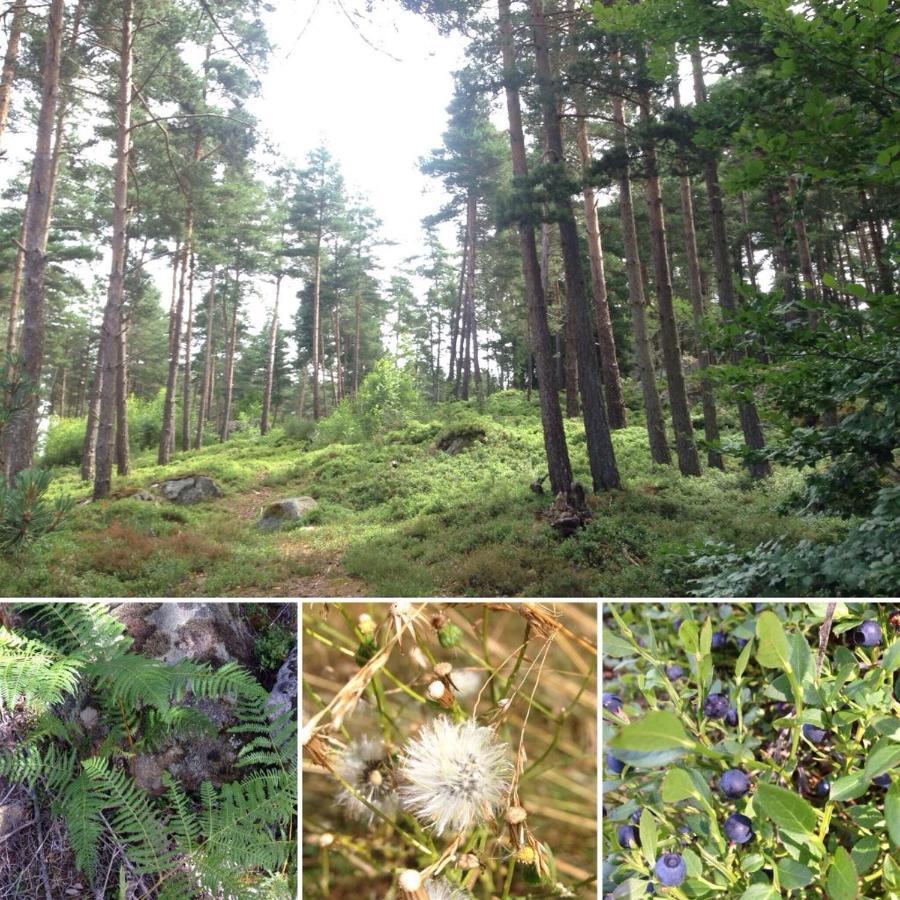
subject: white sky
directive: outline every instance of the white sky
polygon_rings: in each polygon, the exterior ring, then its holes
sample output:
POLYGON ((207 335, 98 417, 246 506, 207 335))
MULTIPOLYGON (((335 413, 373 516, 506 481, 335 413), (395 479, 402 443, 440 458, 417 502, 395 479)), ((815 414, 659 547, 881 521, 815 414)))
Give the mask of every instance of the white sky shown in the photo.
MULTIPOLYGON (((438 210, 446 198, 439 183, 418 173, 418 160, 440 145, 453 88, 452 73, 463 65, 463 38, 442 36, 423 18, 402 10, 396 0, 376 0, 374 12, 357 19, 358 31, 348 18, 362 0, 342 0, 346 15, 336 0, 282 0, 267 18, 270 39, 277 45, 263 80, 262 96, 250 105, 281 153, 288 159, 300 163, 308 152, 323 140, 342 167, 349 192, 364 195, 383 223, 382 235, 397 244, 380 249, 384 279, 407 258, 423 251, 422 218, 438 210)), ((288 293, 283 318, 286 325, 295 305, 288 293)), ((452 240, 452 228, 444 239, 452 240)))

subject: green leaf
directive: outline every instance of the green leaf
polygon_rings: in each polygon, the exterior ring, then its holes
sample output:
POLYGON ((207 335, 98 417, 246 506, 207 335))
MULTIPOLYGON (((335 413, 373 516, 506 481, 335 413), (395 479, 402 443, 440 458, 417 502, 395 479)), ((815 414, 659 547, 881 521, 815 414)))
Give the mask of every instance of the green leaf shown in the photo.
POLYGON ((609 743, 611 747, 627 750, 645 751, 664 750, 680 748, 689 749, 695 746, 694 742, 689 738, 677 716, 670 711, 651 711, 643 718, 625 726, 609 743))
POLYGON ((811 805, 797 794, 779 787, 763 783, 759 785, 754 802, 756 812, 769 818, 778 825, 791 831, 813 834, 817 823, 817 814, 811 805))
POLYGON ((896 639, 890 644, 885 653, 882 660, 882 666, 885 671, 889 673, 894 671, 900 667, 900 639, 896 639))
POLYGON ((711 619, 707 617, 701 629, 699 643, 699 652, 705 657, 711 653, 712 631, 712 626, 711 619))
POLYGON ((851 856, 858 873, 863 874, 867 872, 872 866, 880 854, 880 844, 878 838, 872 835, 868 835, 861 838, 854 846, 851 850, 851 856))
POLYGON ((688 876, 693 878, 700 877, 703 871, 702 861, 698 855, 687 847, 681 854, 685 864, 688 876))
POLYGON ((735 677, 737 681, 740 681, 749 661, 754 645, 754 639, 750 638, 738 657, 735 667, 735 677))
POLYGON ((642 852, 648 863, 651 867, 655 864, 657 852, 657 828, 654 817, 648 809, 644 808, 642 812, 639 824, 639 830, 642 852))
POLYGON ((789 858, 784 858, 778 862, 779 879, 782 889, 790 891, 805 887, 811 883, 814 877, 814 872, 800 863, 789 858))
POLYGON ((798 632, 789 637, 791 667, 798 681, 802 681, 813 672, 815 667, 814 658, 805 637, 798 632))
POLYGON ((889 738, 883 738, 868 754, 864 775, 866 779, 870 780, 888 771, 895 766, 900 763, 900 745, 894 742, 889 738))
POLYGON ((855 900, 858 894, 858 876, 851 856, 844 848, 839 846, 832 857, 832 864, 829 870, 826 884, 827 894, 830 900, 855 900))
POLYGON ((747 889, 741 896, 739 900, 778 900, 781 896, 780 892, 770 885, 766 884, 756 884, 747 889))
POLYGON ((617 887, 611 896, 617 900, 644 900, 649 882, 636 878, 629 878, 617 887))
POLYGON ((751 874, 757 871, 763 867, 765 863, 764 857, 758 853, 754 853, 742 858, 740 864, 741 870, 746 873, 751 874))
POLYGON ((757 652, 757 660, 764 668, 778 668, 788 672, 790 668, 790 650, 787 638, 781 622, 775 613, 770 610, 766 610, 758 617, 756 629, 759 645, 757 652))
POLYGON ((900 781, 894 781, 887 793, 885 803, 885 817, 888 830, 892 844, 896 847, 900 848, 900 781))
POLYGON ((691 655, 696 655, 698 651, 698 633, 696 624, 690 619, 685 619, 679 628, 678 635, 681 643, 687 653, 691 655))
POLYGON ((688 774, 683 769, 673 768, 665 774, 661 787, 662 800, 666 803, 675 803, 696 795, 696 790, 688 774))
POLYGON ((854 773, 838 779, 833 783, 829 798, 831 801, 844 801, 858 798, 868 791, 868 781, 864 778, 863 773, 854 773))
POLYGON ((605 656, 620 658, 634 656, 635 654, 634 648, 626 641, 605 628, 604 627, 602 635, 602 651, 605 656))

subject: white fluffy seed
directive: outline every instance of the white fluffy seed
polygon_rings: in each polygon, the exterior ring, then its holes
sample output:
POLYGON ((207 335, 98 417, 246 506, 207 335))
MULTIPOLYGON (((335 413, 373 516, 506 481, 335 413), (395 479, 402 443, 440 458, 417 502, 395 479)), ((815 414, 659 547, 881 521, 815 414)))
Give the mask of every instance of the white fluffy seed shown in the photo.
POLYGON ((418 891, 421 887, 422 881, 419 871, 409 869, 404 871, 400 874, 399 881, 399 887, 405 891, 410 892, 418 891))
POLYGON ((444 684, 441 681, 437 680, 428 685, 428 694, 431 699, 435 700, 439 700, 444 696, 445 690, 444 684))

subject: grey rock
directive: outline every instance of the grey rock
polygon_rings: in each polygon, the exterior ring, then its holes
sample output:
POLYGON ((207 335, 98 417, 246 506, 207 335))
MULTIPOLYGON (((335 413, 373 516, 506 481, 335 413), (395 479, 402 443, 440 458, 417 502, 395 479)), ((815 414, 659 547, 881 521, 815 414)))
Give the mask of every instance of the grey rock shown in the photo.
POLYGON ((298 675, 296 650, 292 649, 290 654, 280 668, 277 674, 275 684, 266 703, 267 711, 270 719, 274 719, 296 707, 298 698, 298 675))
POLYGON ((287 523, 299 520, 303 516, 312 510, 318 508, 317 500, 307 496, 302 496, 280 500, 270 504, 263 509, 261 517, 257 524, 257 528, 262 531, 272 531, 280 529, 287 523))
POLYGON ((13 802, 0 805, 0 837, 9 834, 15 830, 26 821, 26 811, 25 806, 21 803, 13 802))
POLYGON ((172 479, 162 482, 158 486, 163 498, 182 505, 192 504, 201 501, 222 497, 223 493, 216 483, 209 477, 200 475, 192 475, 177 479, 172 479))
POLYGON ((97 724, 99 717, 98 711, 94 707, 87 706, 79 713, 79 717, 86 728, 92 728, 97 724))
POLYGON ((131 495, 130 494, 130 499, 147 502, 157 502, 159 497, 147 490, 140 490, 131 495))

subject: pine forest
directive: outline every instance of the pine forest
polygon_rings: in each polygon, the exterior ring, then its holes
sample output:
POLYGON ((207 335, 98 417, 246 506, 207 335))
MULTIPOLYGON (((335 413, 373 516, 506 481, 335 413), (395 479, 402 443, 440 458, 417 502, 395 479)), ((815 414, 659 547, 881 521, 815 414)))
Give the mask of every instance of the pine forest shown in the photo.
MULTIPOLYGON (((900 584, 900 317, 897 216, 900 205, 900 23, 891 0, 71 0, 3 0, 0 9, 0 595, 12 597, 891 596, 900 584)), ((131 657, 98 654, 81 675, 99 679, 131 657)), ((120 774, 97 765, 65 784, 110 784, 120 774)), ((80 860, 92 866, 97 850, 83 844, 80 860)))

